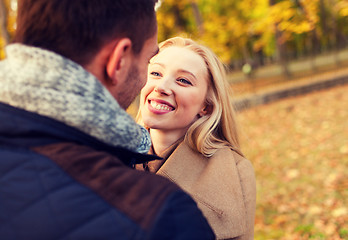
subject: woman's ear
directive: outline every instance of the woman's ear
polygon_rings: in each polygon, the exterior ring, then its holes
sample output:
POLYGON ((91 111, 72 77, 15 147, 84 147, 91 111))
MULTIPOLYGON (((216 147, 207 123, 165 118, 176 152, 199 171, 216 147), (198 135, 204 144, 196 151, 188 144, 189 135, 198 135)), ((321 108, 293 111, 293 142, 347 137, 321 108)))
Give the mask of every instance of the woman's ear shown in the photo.
POLYGON ((111 81, 111 85, 115 85, 120 81, 127 76, 128 70, 128 69, 131 64, 132 43, 130 39, 128 38, 123 38, 119 40, 118 41, 112 51, 106 65, 106 72, 108 76, 111 81))
POLYGON ((212 110, 213 109, 211 104, 207 104, 207 102, 205 105, 199 113, 199 115, 198 113, 199 117, 206 116, 204 115, 211 114, 212 110))

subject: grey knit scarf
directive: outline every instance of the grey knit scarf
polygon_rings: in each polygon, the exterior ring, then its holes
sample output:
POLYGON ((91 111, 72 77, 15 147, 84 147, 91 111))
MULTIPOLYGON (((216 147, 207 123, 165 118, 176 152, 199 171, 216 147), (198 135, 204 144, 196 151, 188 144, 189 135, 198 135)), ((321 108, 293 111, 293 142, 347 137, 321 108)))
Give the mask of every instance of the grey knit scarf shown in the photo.
POLYGON ((61 56, 49 51, 38 48, 17 44, 13 44, 6 47, 7 58, 0 63, 0 102, 6 103, 10 105, 46 116, 62 122, 94 137, 110 145, 123 147, 138 152, 145 153, 149 150, 151 143, 150 138, 147 131, 139 125, 135 123, 131 116, 126 113, 108 91, 93 75, 88 72, 81 66, 61 56))

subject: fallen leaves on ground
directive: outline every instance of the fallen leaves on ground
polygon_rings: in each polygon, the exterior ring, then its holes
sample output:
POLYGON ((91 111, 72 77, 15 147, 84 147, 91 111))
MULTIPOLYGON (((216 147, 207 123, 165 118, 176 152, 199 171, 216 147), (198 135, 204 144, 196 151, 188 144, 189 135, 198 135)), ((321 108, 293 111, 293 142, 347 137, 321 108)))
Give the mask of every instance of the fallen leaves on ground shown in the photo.
POLYGON ((347 85, 305 95, 246 110, 238 114, 241 127, 241 138, 242 148, 245 154, 253 163, 257 179, 257 205, 255 225, 255 239, 348 239, 348 86, 347 85))

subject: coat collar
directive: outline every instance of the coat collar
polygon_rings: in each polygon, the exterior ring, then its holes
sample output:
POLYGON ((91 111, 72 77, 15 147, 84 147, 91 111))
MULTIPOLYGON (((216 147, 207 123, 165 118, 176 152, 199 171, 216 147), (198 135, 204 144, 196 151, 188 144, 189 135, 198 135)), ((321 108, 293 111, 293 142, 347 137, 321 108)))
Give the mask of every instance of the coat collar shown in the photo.
POLYGON ((153 154, 158 156, 162 159, 158 159, 144 164, 144 170, 147 171, 154 173, 156 173, 162 166, 183 140, 185 138, 183 137, 182 137, 166 149, 160 153, 155 153, 153 146, 150 148, 149 154, 153 154))
POLYGON ((236 163, 240 157, 239 155, 227 147, 219 150, 211 158, 206 158, 199 153, 194 151, 183 141, 172 153, 158 171, 157 174, 162 175, 170 179, 190 194, 195 200, 208 220, 213 229, 222 229, 215 233, 219 235, 218 238, 230 238, 242 235, 246 232, 247 226, 246 211, 240 179, 236 163))
POLYGON ((148 132, 142 127, 134 122, 133 118, 124 110, 123 110, 105 87, 100 82, 100 81, 78 64, 51 51, 19 44, 13 44, 6 47, 8 57, 0 63, 0 101, 9 105, 42 115, 64 123, 98 139, 103 142, 110 145, 124 148, 142 153, 147 153, 151 145, 151 141, 148 132))
POLYGON ((121 147, 116 147, 105 143, 75 128, 69 126, 61 122, 48 117, 42 116, 35 113, 16 108, 0 102, 0 145, 2 146, 20 148, 35 148, 35 147, 63 142, 70 142, 90 147, 98 151, 103 151, 118 157, 125 165, 130 166, 155 159, 159 159, 159 157, 152 155, 138 153, 121 147))

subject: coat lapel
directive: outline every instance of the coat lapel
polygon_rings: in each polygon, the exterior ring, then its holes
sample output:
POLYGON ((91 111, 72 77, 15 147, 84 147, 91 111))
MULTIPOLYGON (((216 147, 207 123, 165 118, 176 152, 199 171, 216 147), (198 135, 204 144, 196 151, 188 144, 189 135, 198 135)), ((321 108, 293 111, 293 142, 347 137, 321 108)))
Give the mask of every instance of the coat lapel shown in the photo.
POLYGON ((176 183, 193 197, 215 231, 219 234, 218 238, 229 238, 241 235, 246 232, 246 211, 243 194, 241 187, 241 183, 236 165, 236 158, 238 155, 228 148, 224 148, 219 150, 210 158, 203 157, 200 153, 195 152, 187 145, 183 141, 169 157, 158 171, 157 174, 167 177, 176 183))

